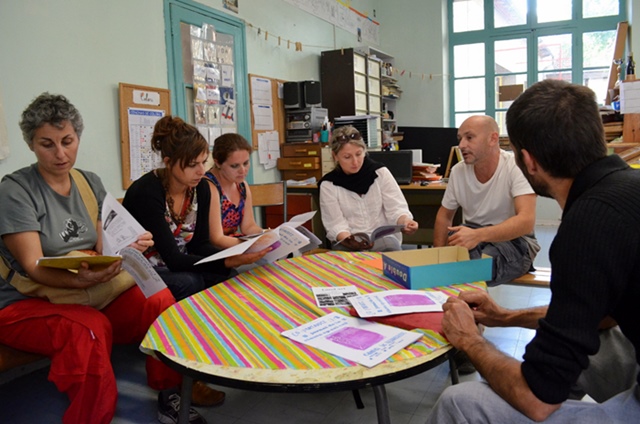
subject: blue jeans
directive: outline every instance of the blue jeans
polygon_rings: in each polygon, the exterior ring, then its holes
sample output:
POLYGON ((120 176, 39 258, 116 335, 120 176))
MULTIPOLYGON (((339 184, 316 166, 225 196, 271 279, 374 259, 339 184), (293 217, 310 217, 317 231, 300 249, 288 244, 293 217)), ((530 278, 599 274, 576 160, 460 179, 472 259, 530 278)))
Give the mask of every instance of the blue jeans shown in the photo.
POLYGON ((168 287, 176 300, 178 301, 190 296, 212 286, 235 276, 238 273, 232 269, 228 275, 223 275, 206 272, 201 273, 191 272, 173 272, 165 267, 153 267, 168 287))
MULTIPOLYGON (((427 420, 427 424, 444 424, 463 423, 467 424, 490 423, 528 424, 534 422, 515 409, 494 392, 486 382, 467 382, 448 387, 440 397, 427 420)), ((556 424, 567 423, 596 424, 631 423, 640 421, 640 388, 637 384, 633 387, 601 404, 571 400, 565 402, 543 423, 556 424)))

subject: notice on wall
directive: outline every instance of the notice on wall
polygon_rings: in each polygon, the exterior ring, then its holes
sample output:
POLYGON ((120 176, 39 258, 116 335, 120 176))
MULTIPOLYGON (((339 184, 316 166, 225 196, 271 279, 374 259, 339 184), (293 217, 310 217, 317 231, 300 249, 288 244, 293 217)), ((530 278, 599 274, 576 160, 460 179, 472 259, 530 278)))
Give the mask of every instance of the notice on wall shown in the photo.
POLYGON ((156 122, 162 118, 166 113, 162 110, 147 109, 137 108, 128 108, 129 139, 130 151, 130 177, 133 182, 141 176, 154 169, 162 166, 162 161, 159 152, 154 152, 151 146, 151 140, 156 122))

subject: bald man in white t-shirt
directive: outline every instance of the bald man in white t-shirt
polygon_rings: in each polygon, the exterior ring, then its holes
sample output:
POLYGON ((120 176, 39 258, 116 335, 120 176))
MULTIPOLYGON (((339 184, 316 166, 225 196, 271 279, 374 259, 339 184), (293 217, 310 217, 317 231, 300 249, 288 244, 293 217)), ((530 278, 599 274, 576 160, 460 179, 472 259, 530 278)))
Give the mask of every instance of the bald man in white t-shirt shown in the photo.
POLYGON ((435 221, 434 236, 434 247, 461 246, 469 248, 471 258, 478 258, 483 252, 493 257, 493 279, 487 282, 489 286, 495 286, 512 280, 529 271, 540 248, 534 236, 536 195, 516 163, 512 153, 500 149, 498 125, 493 118, 486 116, 472 116, 464 121, 458 131, 459 147, 464 160, 452 168, 447 188, 435 221), (461 206, 464 224, 459 226, 452 225, 454 215, 461 206))

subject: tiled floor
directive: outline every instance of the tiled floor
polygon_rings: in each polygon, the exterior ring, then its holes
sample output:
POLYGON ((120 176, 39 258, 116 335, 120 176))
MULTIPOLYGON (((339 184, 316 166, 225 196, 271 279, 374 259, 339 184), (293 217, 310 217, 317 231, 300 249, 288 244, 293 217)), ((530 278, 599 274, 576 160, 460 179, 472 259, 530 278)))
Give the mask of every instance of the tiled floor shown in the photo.
MULTIPOLYGON (((224 389, 227 394, 225 405, 215 408, 198 408, 211 424, 270 424, 274 423, 297 424, 317 423, 322 424, 368 424, 377 422, 373 392, 369 389, 360 391, 366 407, 362 410, 356 409, 351 392, 316 394, 280 394, 224 389)), ((0 398, 4 407, 1 422, 10 424, 59 423, 67 404, 66 397, 58 392, 53 384, 47 381, 47 370, 43 369, 0 386, 0 398)), ((120 394, 114 423, 156 423, 156 393, 145 385, 144 355, 138 351, 136 346, 120 346, 114 348, 113 359, 120 394)), ((414 424, 423 423, 441 392, 450 384, 448 363, 426 372, 386 386, 390 409, 391 421, 395 424, 414 424)), ((491 295, 501 304, 507 307, 516 308, 546 304, 550 298, 548 289, 502 286, 490 289, 491 295)), ((522 356, 524 348, 533 335, 533 331, 516 328, 485 329, 485 334, 499 349, 518 358, 522 356)), ((548 249, 557 227, 542 226, 535 229, 542 248, 534 265, 549 268, 548 249)), ((480 378, 478 373, 461 377, 462 382, 480 378)))

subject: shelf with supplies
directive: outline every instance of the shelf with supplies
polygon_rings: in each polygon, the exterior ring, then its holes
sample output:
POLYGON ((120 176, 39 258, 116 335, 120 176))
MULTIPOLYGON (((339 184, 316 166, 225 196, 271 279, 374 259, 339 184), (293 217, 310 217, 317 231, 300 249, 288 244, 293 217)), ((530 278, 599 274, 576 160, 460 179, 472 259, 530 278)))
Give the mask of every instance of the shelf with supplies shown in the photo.
POLYGON ((372 131, 368 131, 368 136, 363 135, 368 146, 372 148, 379 148, 382 137, 383 98, 382 85, 383 68, 384 62, 376 52, 362 49, 347 48, 321 52, 321 77, 323 106, 329 110, 329 120, 334 121, 338 117, 374 116, 372 131))

